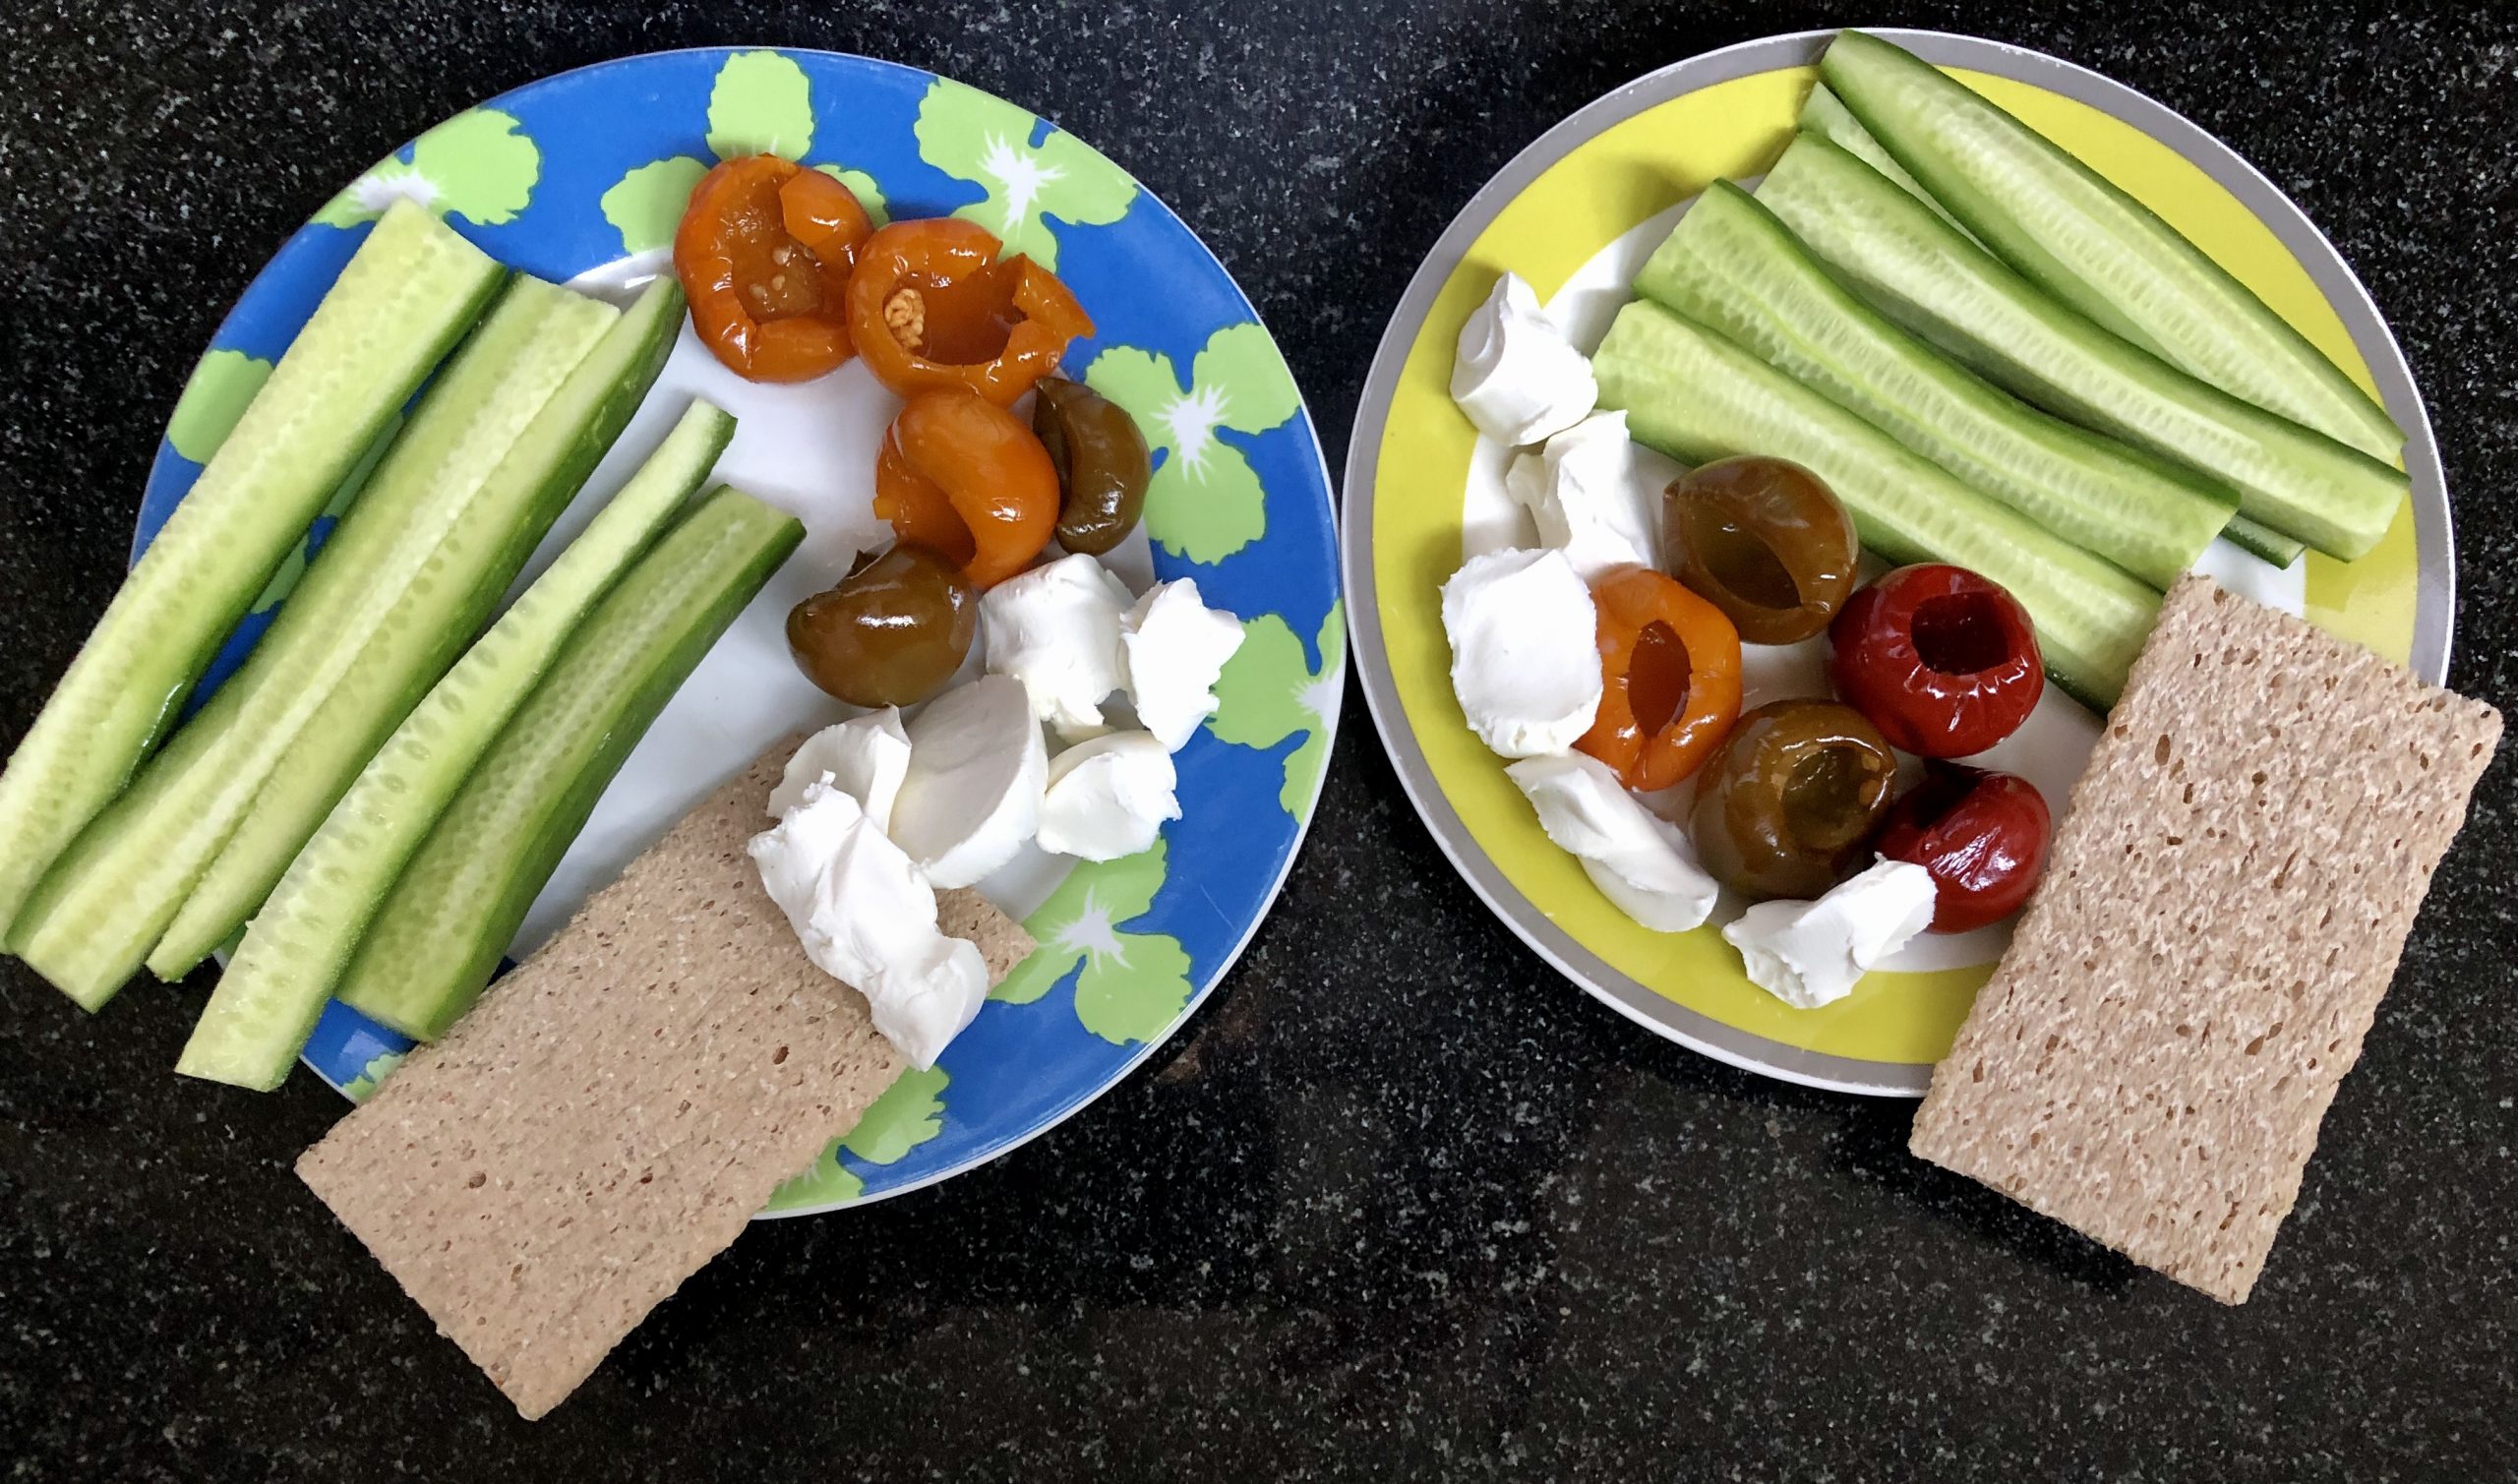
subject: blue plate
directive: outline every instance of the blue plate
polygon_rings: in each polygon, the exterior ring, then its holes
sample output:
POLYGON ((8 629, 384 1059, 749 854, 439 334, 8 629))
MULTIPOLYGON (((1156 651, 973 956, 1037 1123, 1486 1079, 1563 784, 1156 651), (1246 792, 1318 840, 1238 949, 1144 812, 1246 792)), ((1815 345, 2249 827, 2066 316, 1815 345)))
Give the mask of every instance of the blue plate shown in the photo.
MULTIPOLYGON (((1156 452, 1143 537, 1111 561, 1134 583, 1194 576, 1207 602, 1241 618, 1247 637, 1219 687, 1222 709, 1176 758, 1183 815, 1149 854, 1101 865, 1027 860, 982 885, 1042 943, 930 1073, 911 1072, 769 1208, 771 1214, 826 1210, 916 1188, 969 1168, 1049 1128, 1112 1086, 1182 1023, 1236 958, 1281 887, 1317 796, 1343 688, 1345 647, 1329 480, 1312 423, 1274 344, 1222 266, 1169 210, 1097 151, 1011 104, 921 71, 847 54, 705 49, 629 58, 539 81, 447 121, 377 164, 290 238, 244 294, 189 382, 152 467, 133 552, 144 549, 383 208, 398 196, 419 199, 507 266, 598 292, 618 292, 657 270, 689 188, 716 158, 770 149, 840 176, 881 216, 965 215, 1056 269, 1096 320, 1099 333, 1072 346, 1065 367, 1132 411, 1156 452)), ((837 578, 854 549, 879 539, 869 506, 873 447, 897 404, 855 365, 803 387, 756 387, 726 375, 687 332, 655 392, 526 575, 579 528, 693 392, 719 401, 742 421, 718 476, 804 516, 808 543, 710 655, 627 763, 517 939, 525 952, 687 808, 780 736, 842 714, 795 672, 780 635, 787 608, 837 578)), ((329 1006, 304 1055, 319 1075, 357 1098, 390 1071, 407 1042, 338 1003, 329 1006)), ((231 673, 323 542, 328 514, 219 656, 210 683, 231 673)))

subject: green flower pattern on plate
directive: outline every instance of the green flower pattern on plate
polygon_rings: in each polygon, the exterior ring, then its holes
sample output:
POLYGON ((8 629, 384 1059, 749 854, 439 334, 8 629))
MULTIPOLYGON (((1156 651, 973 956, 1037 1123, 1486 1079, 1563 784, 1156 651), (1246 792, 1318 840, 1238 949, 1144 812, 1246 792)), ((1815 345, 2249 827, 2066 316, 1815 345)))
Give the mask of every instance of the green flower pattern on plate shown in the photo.
POLYGON ((397 198, 409 198, 443 217, 452 213, 483 227, 506 223, 525 209, 541 172, 540 150, 513 116, 494 109, 475 109, 459 114, 420 136, 410 147, 409 157, 388 156, 350 184, 315 215, 316 222, 345 228, 376 219, 397 198))
POLYGON ((864 1194, 864 1179, 838 1159, 842 1150, 870 1164, 894 1164, 940 1133, 944 1111, 942 1096, 950 1078, 941 1068, 922 1070, 913 1067, 906 1072, 869 1106, 855 1127, 828 1146, 810 1168, 781 1185, 771 1198, 769 1210, 814 1208, 857 1200, 864 1194))
POLYGON ((401 1064, 407 1052, 390 1051, 378 1054, 367 1063, 359 1076, 343 1086, 341 1092, 354 1103, 362 1103, 374 1094, 386 1077, 401 1064))
POLYGON ((1075 225, 1109 225, 1123 217, 1140 190, 1131 177, 1082 141, 1052 127, 1035 144, 1044 121, 1023 109, 963 85, 938 78, 922 100, 915 131, 922 158, 946 174, 983 188, 985 198, 952 213, 982 225, 1002 241, 1006 255, 1024 254, 1054 271, 1059 245, 1046 218, 1052 216, 1075 225))
POLYGON ((1169 357, 1123 345, 1100 352, 1086 370, 1086 384, 1132 414, 1152 448, 1163 452, 1148 489, 1142 519, 1150 539, 1175 555, 1210 565, 1224 560, 1265 535, 1266 491, 1242 450, 1217 437, 1219 428, 1255 436, 1286 423, 1300 407, 1300 396, 1281 353, 1260 325, 1247 322, 1223 327, 1210 336, 1192 363, 1189 385, 1183 387, 1169 357))
POLYGON ((1215 689, 1221 705, 1209 725, 1219 741, 1256 748, 1274 747, 1299 732, 1306 739, 1284 758, 1280 802, 1297 820, 1307 817, 1316 801, 1328 759, 1330 729, 1327 719, 1336 707, 1345 648, 1342 599, 1332 605, 1317 633, 1318 669, 1311 668, 1300 640, 1282 617, 1271 613, 1244 623, 1244 642, 1227 665, 1215 689))
POLYGON ((166 438, 180 456, 205 465, 227 438, 273 369, 273 363, 233 349, 211 349, 198 363, 183 389, 168 424, 166 438))
MULTIPOLYGON (((705 146, 719 160, 765 152, 803 163, 809 154, 815 131, 809 82, 802 67, 789 57, 766 50, 737 53, 721 67, 711 89, 705 146)), ((634 254, 669 246, 691 191, 711 166, 694 156, 677 155, 633 168, 601 196, 600 208, 621 236, 625 252, 634 254)), ((878 226, 887 220, 886 199, 871 175, 827 162, 811 166, 847 184, 878 226)))
POLYGON ((1040 946, 997 986, 990 998, 1014 1004, 1034 1003, 1081 963, 1074 994, 1074 1010, 1086 1031, 1115 1044, 1154 1040, 1181 1014, 1193 992, 1189 958, 1174 936, 1119 931, 1119 926, 1147 914, 1168 874, 1168 841, 1160 840, 1149 852, 1108 862, 1080 862, 1025 925, 1040 946))

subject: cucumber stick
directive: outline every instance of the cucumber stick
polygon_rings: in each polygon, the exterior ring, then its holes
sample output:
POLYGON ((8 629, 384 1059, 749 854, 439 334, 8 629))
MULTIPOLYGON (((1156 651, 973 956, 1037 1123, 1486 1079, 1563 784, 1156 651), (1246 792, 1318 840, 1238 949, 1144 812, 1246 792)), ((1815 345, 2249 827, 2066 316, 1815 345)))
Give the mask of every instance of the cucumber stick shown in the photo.
POLYGON ((2403 472, 2189 376, 2052 299, 1852 154, 1820 136, 1800 134, 1768 173, 1756 196, 1836 274, 1883 313, 1955 356, 1992 382, 2070 421, 2176 461, 2238 493, 2243 513, 2340 559, 2355 560, 2375 544, 2409 494, 2403 472))
POLYGON ((1857 31, 1840 32, 1822 59, 1822 79, 1874 139, 1954 218, 2046 292, 2115 332, 2231 393, 2384 461, 2399 457, 2404 437, 2377 402, 2243 284, 2144 206, 1983 95, 1890 42, 1857 31))
POLYGON ((1593 360, 1603 408, 1625 408, 1634 438, 1690 465, 1751 452, 1801 462, 1825 480, 1851 512, 1864 544, 1891 562, 1938 561, 1972 568, 2008 589, 2031 614, 2048 672, 2064 689, 2101 711, 2112 705, 2156 618, 2160 595, 2117 567, 2050 534, 2011 509, 1977 492, 1871 424, 1714 332, 1656 304, 1638 300, 1621 310, 1593 360))
POLYGON ((300 852, 248 926, 176 1065, 182 1074, 267 1091, 284 1079, 379 904, 483 752, 520 706, 581 618, 640 556, 706 476, 733 434, 734 418, 706 402, 694 402, 653 455, 401 724, 300 852))
MULTIPOLYGON (((1822 81, 1814 85, 1797 122, 1802 130, 1822 135, 1864 161, 1963 233, 1966 228, 1923 189, 1873 137, 1822 81)), ((2220 535, 2250 554, 2283 568, 2297 562, 2307 549, 2304 543, 2239 513, 2232 516, 2220 535)))
POLYGON ((151 765, 142 784, 92 821, 47 874, 12 930, 12 950, 85 1007, 97 1008, 138 969, 298 736, 306 727, 357 725, 330 709, 335 689, 413 585, 466 582, 440 555, 448 536, 474 513, 475 496, 525 428, 619 313, 537 279, 518 278, 429 388, 414 415, 238 673, 221 688, 240 690, 214 733, 151 765))
POLYGON ((2301 559, 2306 549, 2305 544, 2248 518, 2242 513, 2234 516, 2222 534, 2229 541, 2243 550, 2278 567, 2286 568, 2301 559))
POLYGON ((1782 224, 1738 186, 1717 180, 1694 203, 1636 278, 1637 290, 1733 341, 1873 423, 1917 452, 2063 539, 2105 558, 2163 591, 2193 563, 2228 521, 2237 498, 2175 466, 2057 420, 1990 386, 1881 316, 1835 282, 1782 224))
POLYGON ((540 410, 486 481, 463 523, 448 532, 435 560, 451 580, 414 582, 344 678, 323 719, 300 734, 147 961, 160 979, 180 979, 237 933, 387 737, 479 632, 526 561, 626 425, 659 373, 681 325, 684 302, 678 283, 668 275, 652 284, 608 330, 540 410))
POLYGON ((1824 81, 1815 83, 1796 121, 1798 129, 1823 136, 1863 160, 1894 184, 1928 206, 1951 225, 1963 232, 1967 229, 1924 190, 1869 133, 1861 123, 1829 89, 1824 81))
POLYGON ((432 1040, 457 1020, 487 985, 527 911, 626 757, 702 657, 802 539, 799 522, 742 493, 722 486, 701 499, 593 609, 474 768, 396 880, 356 948, 335 993, 354 1008, 406 1035, 432 1040))
POLYGON ((0 776, 0 926, 13 921, 48 865, 129 782, 217 649, 330 498, 419 384, 479 314, 505 275, 496 264, 423 209, 398 203, 376 223, 198 479, 146 550, 0 776))

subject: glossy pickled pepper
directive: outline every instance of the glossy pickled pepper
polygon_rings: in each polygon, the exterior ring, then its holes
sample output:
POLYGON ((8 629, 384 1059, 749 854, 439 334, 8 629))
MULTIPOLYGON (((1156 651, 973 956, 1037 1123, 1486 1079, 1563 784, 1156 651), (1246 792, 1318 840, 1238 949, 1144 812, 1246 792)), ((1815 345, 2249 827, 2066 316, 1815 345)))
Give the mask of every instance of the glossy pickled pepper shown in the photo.
POLYGON ((851 336, 868 369, 883 386, 904 398, 942 388, 962 388, 1008 407, 1043 377, 1053 373, 1071 340, 1094 333, 1093 321, 1063 282, 1028 257, 1001 258, 1000 240, 972 221, 949 218, 894 222, 871 233, 857 254, 858 267, 846 284, 846 313, 851 336))
POLYGON ((915 394, 894 419, 877 459, 873 510, 904 542, 929 547, 960 566, 975 587, 986 589, 1026 568, 1049 542, 1059 515, 1058 474, 1040 439, 1014 414, 967 389, 951 386, 915 394))
POLYGON ((748 380, 774 384, 810 380, 838 367, 854 354, 844 301, 860 250, 873 230, 868 214, 848 187, 831 177, 767 153, 733 158, 713 167, 694 189, 675 236, 673 264, 687 294, 693 330, 721 363, 748 380))
POLYGON ((2054 824, 2048 804, 2033 784, 2015 775, 1936 760, 1927 762, 1923 779, 1893 805, 1876 843, 1881 855, 1922 866, 1935 877, 1936 909, 1930 930, 1941 933, 1962 932, 1994 922, 2022 909, 2041 877, 2051 845, 2054 824))
POLYGON ((1037 384, 1032 423, 1058 473, 1062 501, 1055 535, 1064 550, 1100 556, 1115 549, 1138 524, 1151 473, 1149 449, 1132 415, 1083 385, 1052 376, 1037 384))
POLYGON ((1591 583, 1603 689, 1592 727, 1578 741, 1575 747, 1611 767, 1629 789, 1653 790, 1670 787, 1694 774, 1717 748, 1737 714, 1742 695, 1740 643, 1731 625, 1718 610, 1664 574, 1637 564, 1610 568, 1591 583))
POLYGON ((1707 463, 1675 480, 1664 494, 1664 564, 1687 587, 1719 608, 1747 643, 1787 644, 1810 638, 1825 629, 1855 588, 1860 551, 1855 526, 1842 505, 1816 474, 1789 460, 1747 454, 1707 463))
POLYGON ((1836 702, 1795 699, 1764 705, 1742 716, 1699 784, 1691 830, 1705 868, 1726 886, 1757 898, 1816 899, 1860 859, 1887 813, 1897 763, 1887 742, 1860 712, 1836 702))
POLYGON ((1928 758, 1967 756, 1992 747, 2023 726, 2044 690, 2045 670, 2031 616, 2007 590, 1976 572, 1944 564, 1919 564, 1891 571, 1854 595, 1831 623, 1829 673, 1838 694, 1865 714, 1894 745, 1928 758))
POLYGON ((842 582, 798 604, 788 616, 786 630, 792 654, 809 679, 836 699, 859 706, 908 705, 929 698, 949 682, 965 661, 978 631, 978 591, 953 562, 924 546, 904 542, 878 555, 860 558, 842 582))

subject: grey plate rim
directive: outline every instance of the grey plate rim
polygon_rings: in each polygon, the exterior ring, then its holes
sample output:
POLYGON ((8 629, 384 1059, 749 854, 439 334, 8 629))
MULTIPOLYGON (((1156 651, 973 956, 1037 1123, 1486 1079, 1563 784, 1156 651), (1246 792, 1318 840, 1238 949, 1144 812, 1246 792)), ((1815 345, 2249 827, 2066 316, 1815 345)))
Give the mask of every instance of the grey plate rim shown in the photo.
MULTIPOLYGON (((1432 303, 1474 240, 1512 200, 1578 147, 1620 121, 1693 91, 1740 77, 1816 62, 1835 28, 1771 35, 1700 54, 1624 84, 1575 112, 1515 155, 1470 200, 1432 245, 1384 329, 1361 395, 1348 452, 1338 529, 1353 663, 1375 724, 1409 799, 1449 861, 1488 908, 1548 964, 1599 1001, 1653 1033, 1742 1070, 1819 1089, 1882 1097, 1919 1098, 1929 1087, 1932 1064, 1875 1061, 1811 1051, 1738 1030, 1665 998, 1607 964, 1552 922, 1498 872, 1446 801, 1410 732, 1383 649, 1371 550, 1375 472, 1398 378, 1432 303)), ((2101 109, 2172 148, 2234 195, 2303 262, 2368 364, 2389 412, 2404 430, 2415 523, 2417 593, 2411 668, 2432 683, 2445 683, 2454 613, 2454 549, 2446 488, 2427 409, 2400 347, 2368 292, 2328 239, 2279 188, 2217 138, 2159 101, 2077 64, 2008 43, 1931 30, 1876 29, 1936 64, 1968 68, 2025 82, 2101 109)))

